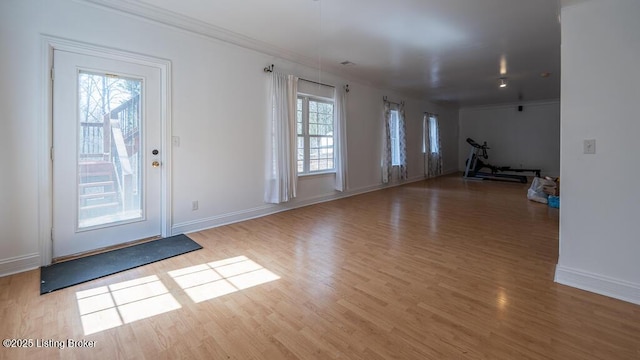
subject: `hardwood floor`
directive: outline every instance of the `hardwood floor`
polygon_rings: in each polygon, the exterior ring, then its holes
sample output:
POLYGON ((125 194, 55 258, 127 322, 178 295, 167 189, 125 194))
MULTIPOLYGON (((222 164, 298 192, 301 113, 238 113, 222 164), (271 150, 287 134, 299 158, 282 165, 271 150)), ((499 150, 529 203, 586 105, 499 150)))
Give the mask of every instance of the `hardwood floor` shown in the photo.
POLYGON ((1 359, 87 358, 101 359, 391 359, 640 359, 640 306, 556 284, 553 279, 558 253, 558 210, 526 200, 526 185, 491 182, 465 182, 458 177, 444 177, 312 206, 189 235, 205 249, 42 296, 39 295, 39 270, 0 278, 0 336, 8 338, 60 341, 66 348, 0 348, 1 359), (67 339, 95 341, 93 348, 67 348, 67 339))

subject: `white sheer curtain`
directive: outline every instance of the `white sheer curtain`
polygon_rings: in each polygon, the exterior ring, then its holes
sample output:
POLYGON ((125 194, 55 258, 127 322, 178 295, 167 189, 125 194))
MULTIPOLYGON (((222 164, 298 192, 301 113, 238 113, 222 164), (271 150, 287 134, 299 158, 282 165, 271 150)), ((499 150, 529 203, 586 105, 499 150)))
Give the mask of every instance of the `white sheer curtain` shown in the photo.
POLYGON ((405 115, 404 106, 404 102, 401 102, 398 108, 398 118, 399 152, 400 163, 399 166, 399 176, 402 181, 408 179, 407 162, 406 130, 405 115))
POLYGON ((265 203, 277 203, 286 202, 296 197, 297 180, 296 153, 296 114, 297 86, 298 78, 294 76, 271 72, 270 97, 272 106, 268 126, 266 170, 265 203))
POLYGON ((382 138, 381 168, 382 174, 382 182, 385 184, 389 183, 391 176, 392 163, 391 142, 391 106, 390 102, 384 101, 383 119, 384 121, 384 130, 382 138))
POLYGON ((334 124, 334 158, 336 174, 334 189, 338 191, 343 191, 347 190, 347 150, 346 127, 346 123, 347 119, 346 114, 346 89, 337 87, 335 89, 334 124))
POLYGON ((430 177, 438 176, 442 174, 442 156, 438 116, 436 114, 424 113, 423 122, 423 133, 422 150, 425 155, 425 176, 430 177))

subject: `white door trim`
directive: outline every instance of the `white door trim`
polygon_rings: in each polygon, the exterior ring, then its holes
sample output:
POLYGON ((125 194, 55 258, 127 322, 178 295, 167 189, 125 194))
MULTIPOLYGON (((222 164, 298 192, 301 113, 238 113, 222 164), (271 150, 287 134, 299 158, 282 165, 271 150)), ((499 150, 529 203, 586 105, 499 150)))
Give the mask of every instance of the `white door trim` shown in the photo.
POLYGON ((160 161, 164 164, 161 168, 161 235, 165 237, 171 235, 171 157, 171 61, 134 53, 46 35, 42 35, 42 95, 42 113, 40 125, 38 131, 39 147, 38 152, 38 171, 39 177, 38 192, 38 203, 40 258, 42 266, 49 265, 52 260, 53 190, 52 152, 51 152, 53 133, 53 90, 52 75, 53 55, 54 49, 130 62, 159 69, 161 74, 161 145, 163 150, 160 161))

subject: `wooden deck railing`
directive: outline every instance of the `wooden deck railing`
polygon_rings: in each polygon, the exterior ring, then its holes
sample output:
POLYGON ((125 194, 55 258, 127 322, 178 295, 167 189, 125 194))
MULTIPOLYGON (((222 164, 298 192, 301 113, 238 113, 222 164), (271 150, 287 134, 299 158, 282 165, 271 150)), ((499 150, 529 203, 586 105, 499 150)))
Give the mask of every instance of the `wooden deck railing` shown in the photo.
MULTIPOLYGON (((110 127, 110 122, 115 119, 119 121, 122 137, 126 143, 130 142, 140 129, 140 96, 137 95, 104 115, 102 122, 81 122, 80 147, 80 159, 111 161, 112 151, 111 143, 113 139, 110 127)), ((126 147, 131 147, 128 143, 126 147)))
POLYGON ((140 127, 140 95, 130 99, 103 116, 103 122, 80 122, 80 140, 79 154, 81 163, 99 161, 112 162, 117 184, 116 188, 119 195, 122 210, 128 210, 134 207, 134 195, 137 186, 134 182, 134 171, 130 159, 133 153, 137 152, 137 143, 135 139, 140 127))

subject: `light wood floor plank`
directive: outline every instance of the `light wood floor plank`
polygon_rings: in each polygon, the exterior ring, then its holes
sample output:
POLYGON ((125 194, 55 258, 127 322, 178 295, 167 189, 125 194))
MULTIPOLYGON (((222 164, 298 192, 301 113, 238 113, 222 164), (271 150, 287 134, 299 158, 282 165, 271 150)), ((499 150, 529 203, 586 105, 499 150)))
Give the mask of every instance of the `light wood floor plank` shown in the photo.
MULTIPOLYGON (((640 306, 556 284, 553 280, 558 254, 558 210, 526 200, 527 185, 490 182, 466 182, 458 177, 448 176, 311 206, 188 235, 205 249, 45 295, 39 296, 39 270, 0 278, 0 337, 7 338, 96 341, 96 348, 34 348, 28 349, 0 348, 0 359, 477 359, 640 359, 640 306), (108 305, 109 298, 122 299, 122 282, 148 279, 160 293, 127 294, 134 302, 108 305), (219 261, 233 262, 222 266, 219 261)), ((133 292, 147 287, 134 285, 126 290, 133 292)))

